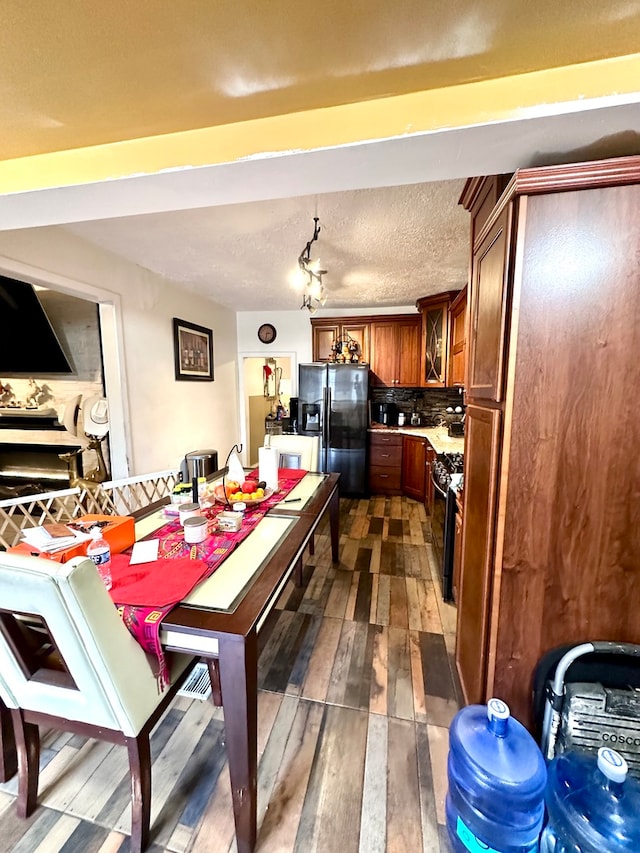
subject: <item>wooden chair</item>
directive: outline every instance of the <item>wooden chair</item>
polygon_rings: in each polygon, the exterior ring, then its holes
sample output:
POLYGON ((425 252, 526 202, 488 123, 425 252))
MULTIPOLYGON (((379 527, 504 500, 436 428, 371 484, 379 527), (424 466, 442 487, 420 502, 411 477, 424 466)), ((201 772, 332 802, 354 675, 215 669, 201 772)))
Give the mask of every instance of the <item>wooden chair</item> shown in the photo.
POLYGON ((169 655, 170 687, 160 692, 148 657, 123 623, 91 560, 80 556, 64 564, 37 557, 0 552, 0 699, 10 709, 18 755, 18 816, 27 818, 36 807, 39 770, 39 726, 69 731, 128 747, 132 793, 131 851, 144 851, 149 839, 151 783, 150 735, 151 731, 199 659, 183 655, 169 655))

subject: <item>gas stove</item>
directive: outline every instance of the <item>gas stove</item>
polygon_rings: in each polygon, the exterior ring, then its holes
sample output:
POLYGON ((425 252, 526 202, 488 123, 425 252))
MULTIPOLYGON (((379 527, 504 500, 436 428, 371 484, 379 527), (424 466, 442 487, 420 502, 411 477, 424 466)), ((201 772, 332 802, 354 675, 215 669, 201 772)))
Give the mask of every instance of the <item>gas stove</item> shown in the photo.
POLYGON ((435 459, 432 469, 432 476, 434 483, 445 494, 452 481, 452 476, 462 474, 464 457, 462 453, 442 453, 435 459))

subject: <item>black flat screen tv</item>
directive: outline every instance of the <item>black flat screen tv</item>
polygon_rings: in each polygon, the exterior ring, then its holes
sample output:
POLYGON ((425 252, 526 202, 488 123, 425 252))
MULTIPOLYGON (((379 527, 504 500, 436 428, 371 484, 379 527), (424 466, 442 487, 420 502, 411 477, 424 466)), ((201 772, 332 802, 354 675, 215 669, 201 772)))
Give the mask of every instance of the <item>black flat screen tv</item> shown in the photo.
POLYGON ((73 373, 72 368, 62 348, 54 330, 31 284, 0 275, 0 376, 7 374, 22 374, 35 375, 61 373, 73 373))

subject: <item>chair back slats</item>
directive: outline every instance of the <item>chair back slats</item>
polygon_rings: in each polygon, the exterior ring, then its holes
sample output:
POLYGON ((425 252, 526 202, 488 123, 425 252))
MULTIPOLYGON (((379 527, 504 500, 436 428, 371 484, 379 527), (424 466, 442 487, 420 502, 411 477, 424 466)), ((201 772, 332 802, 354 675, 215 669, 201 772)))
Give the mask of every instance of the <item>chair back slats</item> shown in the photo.
POLYGON ((149 474, 98 484, 91 488, 75 488, 5 500, 0 501, 0 546, 7 549, 18 544, 25 528, 56 522, 66 523, 86 514, 130 515, 169 495, 179 480, 178 470, 167 470, 149 474))

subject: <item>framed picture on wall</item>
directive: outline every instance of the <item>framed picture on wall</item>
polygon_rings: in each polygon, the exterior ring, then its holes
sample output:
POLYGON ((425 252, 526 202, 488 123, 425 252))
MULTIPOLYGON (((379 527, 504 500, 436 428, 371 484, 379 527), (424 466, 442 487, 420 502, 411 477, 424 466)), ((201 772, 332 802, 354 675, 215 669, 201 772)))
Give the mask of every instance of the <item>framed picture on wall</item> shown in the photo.
POLYGON ((204 381, 213 381, 214 377, 213 352, 213 341, 212 330, 177 318, 173 318, 174 340, 175 380, 204 381))

